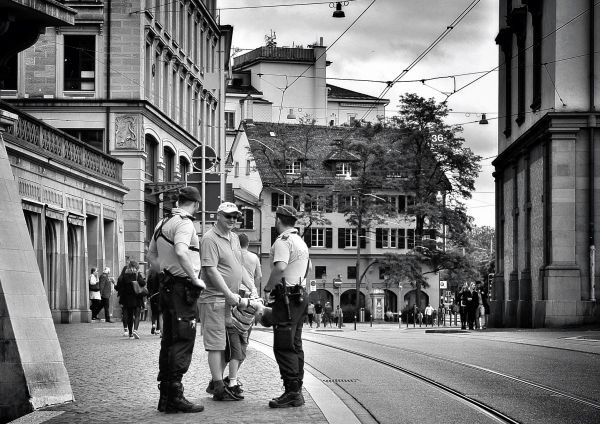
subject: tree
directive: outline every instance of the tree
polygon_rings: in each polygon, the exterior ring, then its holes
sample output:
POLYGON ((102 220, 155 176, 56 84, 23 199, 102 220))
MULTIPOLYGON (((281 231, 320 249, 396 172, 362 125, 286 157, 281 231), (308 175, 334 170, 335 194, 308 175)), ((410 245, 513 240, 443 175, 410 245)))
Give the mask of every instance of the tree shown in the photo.
POLYGON ((407 212, 415 218, 415 248, 413 254, 387 257, 388 266, 396 273, 395 277, 408 278, 416 285, 417 303, 420 304, 420 290, 427 285, 423 271, 416 263, 429 264, 432 272, 451 269, 457 272, 466 272, 470 267, 464 257, 447 249, 448 245, 460 247, 468 244, 467 234, 471 226, 471 220, 467 215, 463 200, 471 197, 475 180, 480 170, 480 157, 463 145, 464 139, 459 136, 463 128, 445 124, 444 119, 448 114, 449 110, 444 102, 438 104, 433 98, 425 99, 414 94, 400 95, 399 115, 393 118, 391 145, 386 155, 386 173, 395 172, 400 178, 388 179, 386 185, 414 195, 414 199, 407 212), (442 244, 424 238, 426 230, 441 229, 442 244))

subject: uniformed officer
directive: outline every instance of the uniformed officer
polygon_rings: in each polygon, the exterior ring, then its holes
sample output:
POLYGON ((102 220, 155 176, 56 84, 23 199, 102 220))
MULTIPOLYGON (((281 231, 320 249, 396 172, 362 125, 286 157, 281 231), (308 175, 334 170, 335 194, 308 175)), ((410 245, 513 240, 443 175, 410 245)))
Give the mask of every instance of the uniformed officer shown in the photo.
POLYGON ((302 328, 307 312, 308 301, 305 295, 306 277, 310 265, 308 248, 294 226, 297 219, 297 212, 292 206, 279 206, 276 210, 276 227, 279 235, 273 244, 270 253, 272 264, 272 270, 265 291, 270 291, 274 301, 272 305, 272 314, 274 334, 273 350, 285 388, 284 392, 280 397, 272 399, 268 404, 272 408, 298 407, 304 404, 304 399, 301 391, 304 372, 304 354, 302 344, 302 328))
POLYGON ((192 187, 184 187, 179 191, 177 208, 172 209, 171 214, 163 219, 157 226, 149 246, 148 258, 154 270, 159 271, 161 309, 163 314, 163 332, 159 360, 159 371, 158 376, 160 395, 158 410, 166 413, 183 412, 201 412, 205 407, 190 402, 183 396, 182 378, 190 366, 196 335, 197 298, 206 285, 199 277, 200 269, 199 240, 193 223, 194 215, 200 208, 201 196, 197 189, 192 187))

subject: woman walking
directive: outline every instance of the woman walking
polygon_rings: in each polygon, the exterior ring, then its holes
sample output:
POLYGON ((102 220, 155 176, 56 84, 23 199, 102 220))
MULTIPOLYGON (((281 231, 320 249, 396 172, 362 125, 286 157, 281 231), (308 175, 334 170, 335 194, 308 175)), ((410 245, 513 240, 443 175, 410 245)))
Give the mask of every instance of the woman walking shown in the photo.
POLYGON ((120 294, 120 300, 126 313, 127 327, 130 339, 139 339, 140 337, 137 331, 139 326, 140 314, 140 309, 143 304, 143 297, 136 293, 134 286, 136 282, 141 288, 146 285, 145 281, 139 270, 139 264, 132 259, 119 280, 117 289, 120 294))

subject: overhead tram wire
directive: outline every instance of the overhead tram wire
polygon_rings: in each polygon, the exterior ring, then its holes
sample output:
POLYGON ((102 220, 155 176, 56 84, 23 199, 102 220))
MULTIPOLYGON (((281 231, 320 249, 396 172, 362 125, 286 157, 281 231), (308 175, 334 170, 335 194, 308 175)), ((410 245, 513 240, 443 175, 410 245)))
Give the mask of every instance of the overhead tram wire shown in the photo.
MULTIPOLYGON (((313 5, 328 4, 332 1, 319 1, 317 2, 296 3, 280 4, 266 5, 250 6, 228 7, 221 8, 217 8, 219 11, 228 10, 255 9, 260 8, 289 7, 313 5)), ((154 6, 130 12, 130 14, 136 14, 161 8, 161 7, 174 4, 180 2, 180 0, 175 0, 169 2, 161 3, 154 6)), ((351 2, 356 0, 346 0, 351 2)))

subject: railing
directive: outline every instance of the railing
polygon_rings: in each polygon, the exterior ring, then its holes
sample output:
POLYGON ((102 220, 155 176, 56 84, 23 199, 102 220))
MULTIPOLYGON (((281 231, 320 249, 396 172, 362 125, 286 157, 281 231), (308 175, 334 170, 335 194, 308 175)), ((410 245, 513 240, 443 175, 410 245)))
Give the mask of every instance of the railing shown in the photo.
POLYGON ((122 161, 112 157, 57 129, 40 121, 4 102, 0 102, 0 108, 19 115, 19 119, 16 124, 7 131, 7 140, 47 157, 53 159, 74 169, 80 169, 122 185, 122 161))
POLYGON ((239 66, 246 63, 259 59, 274 59, 284 61, 314 61, 315 58, 313 49, 297 48, 273 47, 264 46, 239 56, 234 59, 235 66, 239 66))

